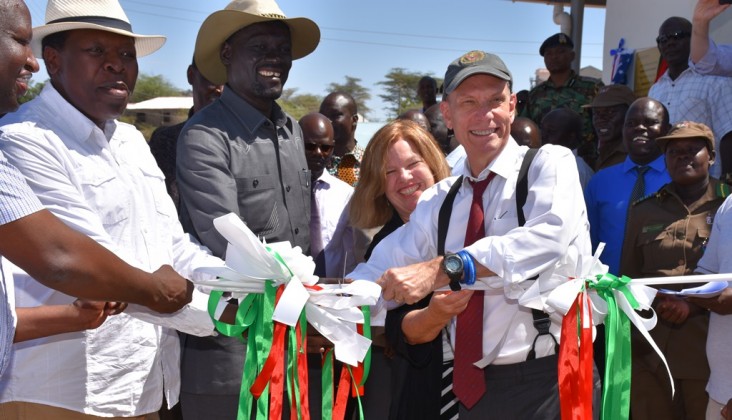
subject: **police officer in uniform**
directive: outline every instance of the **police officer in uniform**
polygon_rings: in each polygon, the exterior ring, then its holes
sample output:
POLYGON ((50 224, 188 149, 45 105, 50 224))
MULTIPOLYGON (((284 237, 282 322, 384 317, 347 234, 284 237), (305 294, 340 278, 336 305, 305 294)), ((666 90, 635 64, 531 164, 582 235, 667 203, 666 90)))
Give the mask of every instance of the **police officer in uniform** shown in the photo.
POLYGON ((585 157, 592 162, 597 155, 597 145, 593 131, 590 111, 582 108, 583 105, 590 104, 603 84, 599 79, 580 76, 571 68, 571 64, 575 57, 573 41, 570 37, 562 33, 558 33, 549 37, 542 43, 539 52, 544 59, 545 65, 550 74, 549 79, 535 87, 530 91, 527 103, 521 115, 529 118, 539 125, 544 117, 551 110, 562 107, 569 108, 583 116, 583 129, 584 141, 578 151, 580 156, 585 157))
MULTIPOLYGON (((717 210, 729 193, 729 186, 709 176, 709 169, 715 158, 714 135, 708 127, 700 123, 682 122, 674 125, 666 136, 657 138, 657 144, 664 153, 668 171, 672 181, 656 192, 631 205, 621 260, 621 273, 632 278, 691 275, 704 251, 717 210)), ((669 379, 661 360, 639 334, 635 334, 633 345, 631 400, 631 415, 634 420, 658 419, 704 419, 708 397, 705 391, 709 370, 705 349, 708 324, 708 311, 679 297, 670 294, 658 293, 653 305, 658 317, 658 324, 650 333, 668 361, 676 389, 672 400, 669 379)), ((683 284, 662 286, 667 289, 678 290, 695 286, 683 284)))

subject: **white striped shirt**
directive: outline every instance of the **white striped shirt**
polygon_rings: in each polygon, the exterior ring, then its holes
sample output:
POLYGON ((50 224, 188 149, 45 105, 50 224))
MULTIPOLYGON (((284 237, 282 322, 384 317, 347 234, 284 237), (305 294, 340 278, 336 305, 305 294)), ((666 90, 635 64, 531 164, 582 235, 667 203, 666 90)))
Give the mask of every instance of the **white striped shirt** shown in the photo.
MULTIPOLYGON (((649 90, 648 96, 664 104, 668 111, 671 125, 683 121, 692 121, 706 124, 715 134, 715 148, 718 154, 721 139, 732 130, 732 100, 732 79, 727 77, 702 75, 689 68, 680 74, 675 80, 671 80, 667 71, 649 90)), ((721 174, 721 159, 716 159, 710 170, 710 175, 719 178, 721 174)))
MULTIPOLYGON (((31 190, 20 173, 5 158, 0 151, 0 225, 6 224, 42 209, 40 202, 31 190)), ((0 378, 9 359, 15 328, 15 316, 12 303, 14 301, 13 284, 10 271, 3 268, 3 259, 0 255, 0 326, 2 330, 0 334, 0 378)))

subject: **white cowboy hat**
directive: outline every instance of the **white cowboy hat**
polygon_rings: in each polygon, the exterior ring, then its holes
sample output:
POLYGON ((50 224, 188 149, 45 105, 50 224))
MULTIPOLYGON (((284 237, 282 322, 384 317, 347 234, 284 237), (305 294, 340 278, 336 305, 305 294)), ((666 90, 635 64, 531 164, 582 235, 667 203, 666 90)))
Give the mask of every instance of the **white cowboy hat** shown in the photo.
POLYGON ((224 84, 227 80, 226 69, 220 58, 220 53, 223 43, 232 35, 241 29, 255 23, 273 21, 281 21, 289 26, 292 43, 292 59, 298 59, 308 55, 317 48, 320 38, 320 31, 316 23, 306 18, 287 18, 274 0, 235 0, 227 5, 225 9, 217 11, 208 16, 201 26, 197 37, 194 55, 195 62, 200 72, 210 81, 216 84, 224 84))
POLYGON ((37 57, 42 57, 41 41, 46 36, 60 32, 79 29, 92 29, 116 33, 134 38, 137 56, 141 57, 152 53, 162 47, 166 40, 165 36, 155 35, 140 35, 133 33, 130 22, 121 6, 117 0, 49 0, 47 5, 44 25, 33 28, 32 50, 37 57))

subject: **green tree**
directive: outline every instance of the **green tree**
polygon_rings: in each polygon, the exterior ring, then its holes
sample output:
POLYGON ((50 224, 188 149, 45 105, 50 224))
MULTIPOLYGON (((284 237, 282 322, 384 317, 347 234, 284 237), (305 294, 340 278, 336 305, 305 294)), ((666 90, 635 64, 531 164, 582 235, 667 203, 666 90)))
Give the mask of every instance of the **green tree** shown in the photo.
POLYGON ((36 82, 31 79, 27 92, 17 100, 21 104, 25 103, 33 99, 39 95, 45 85, 49 81, 40 82, 36 82))
POLYGON ((418 73, 410 72, 403 68, 392 68, 385 76, 386 80, 381 81, 376 84, 382 85, 385 93, 377 95, 381 98, 388 104, 387 108, 391 113, 394 119, 403 112, 412 108, 419 108, 421 105, 417 98, 417 85, 422 75, 418 73))
POLYGON ((342 91, 350 94, 354 99, 357 105, 358 111, 365 119, 371 110, 366 103, 367 101, 371 99, 371 94, 367 88, 361 85, 361 78, 352 77, 347 75, 345 77, 346 81, 343 85, 335 82, 329 84, 328 89, 329 92, 342 91))
POLYGON ((150 75, 141 73, 138 77, 133 95, 130 99, 129 103, 136 103, 162 96, 185 96, 182 90, 176 87, 162 75, 150 75))
POLYGON ((294 119, 299 120, 300 118, 308 113, 317 111, 323 98, 312 94, 296 94, 298 88, 288 88, 283 90, 283 92, 278 102, 284 111, 291 115, 294 119))

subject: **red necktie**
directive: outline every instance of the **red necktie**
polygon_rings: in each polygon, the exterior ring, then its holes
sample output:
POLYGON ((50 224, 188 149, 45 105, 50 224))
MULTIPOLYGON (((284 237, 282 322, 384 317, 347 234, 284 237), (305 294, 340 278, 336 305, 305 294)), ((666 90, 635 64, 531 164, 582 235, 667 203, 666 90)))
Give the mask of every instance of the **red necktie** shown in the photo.
MULTIPOLYGON (((455 344, 453 390, 458 399, 469 409, 477 403, 485 392, 485 383, 483 370, 473 364, 482 359, 483 329, 483 291, 475 291, 470 300, 467 307, 457 318, 455 344)), ((471 184, 473 189, 473 199, 471 204, 464 245, 468 246, 485 236, 483 205, 483 195, 489 183, 496 174, 490 173, 486 179, 471 184)))

